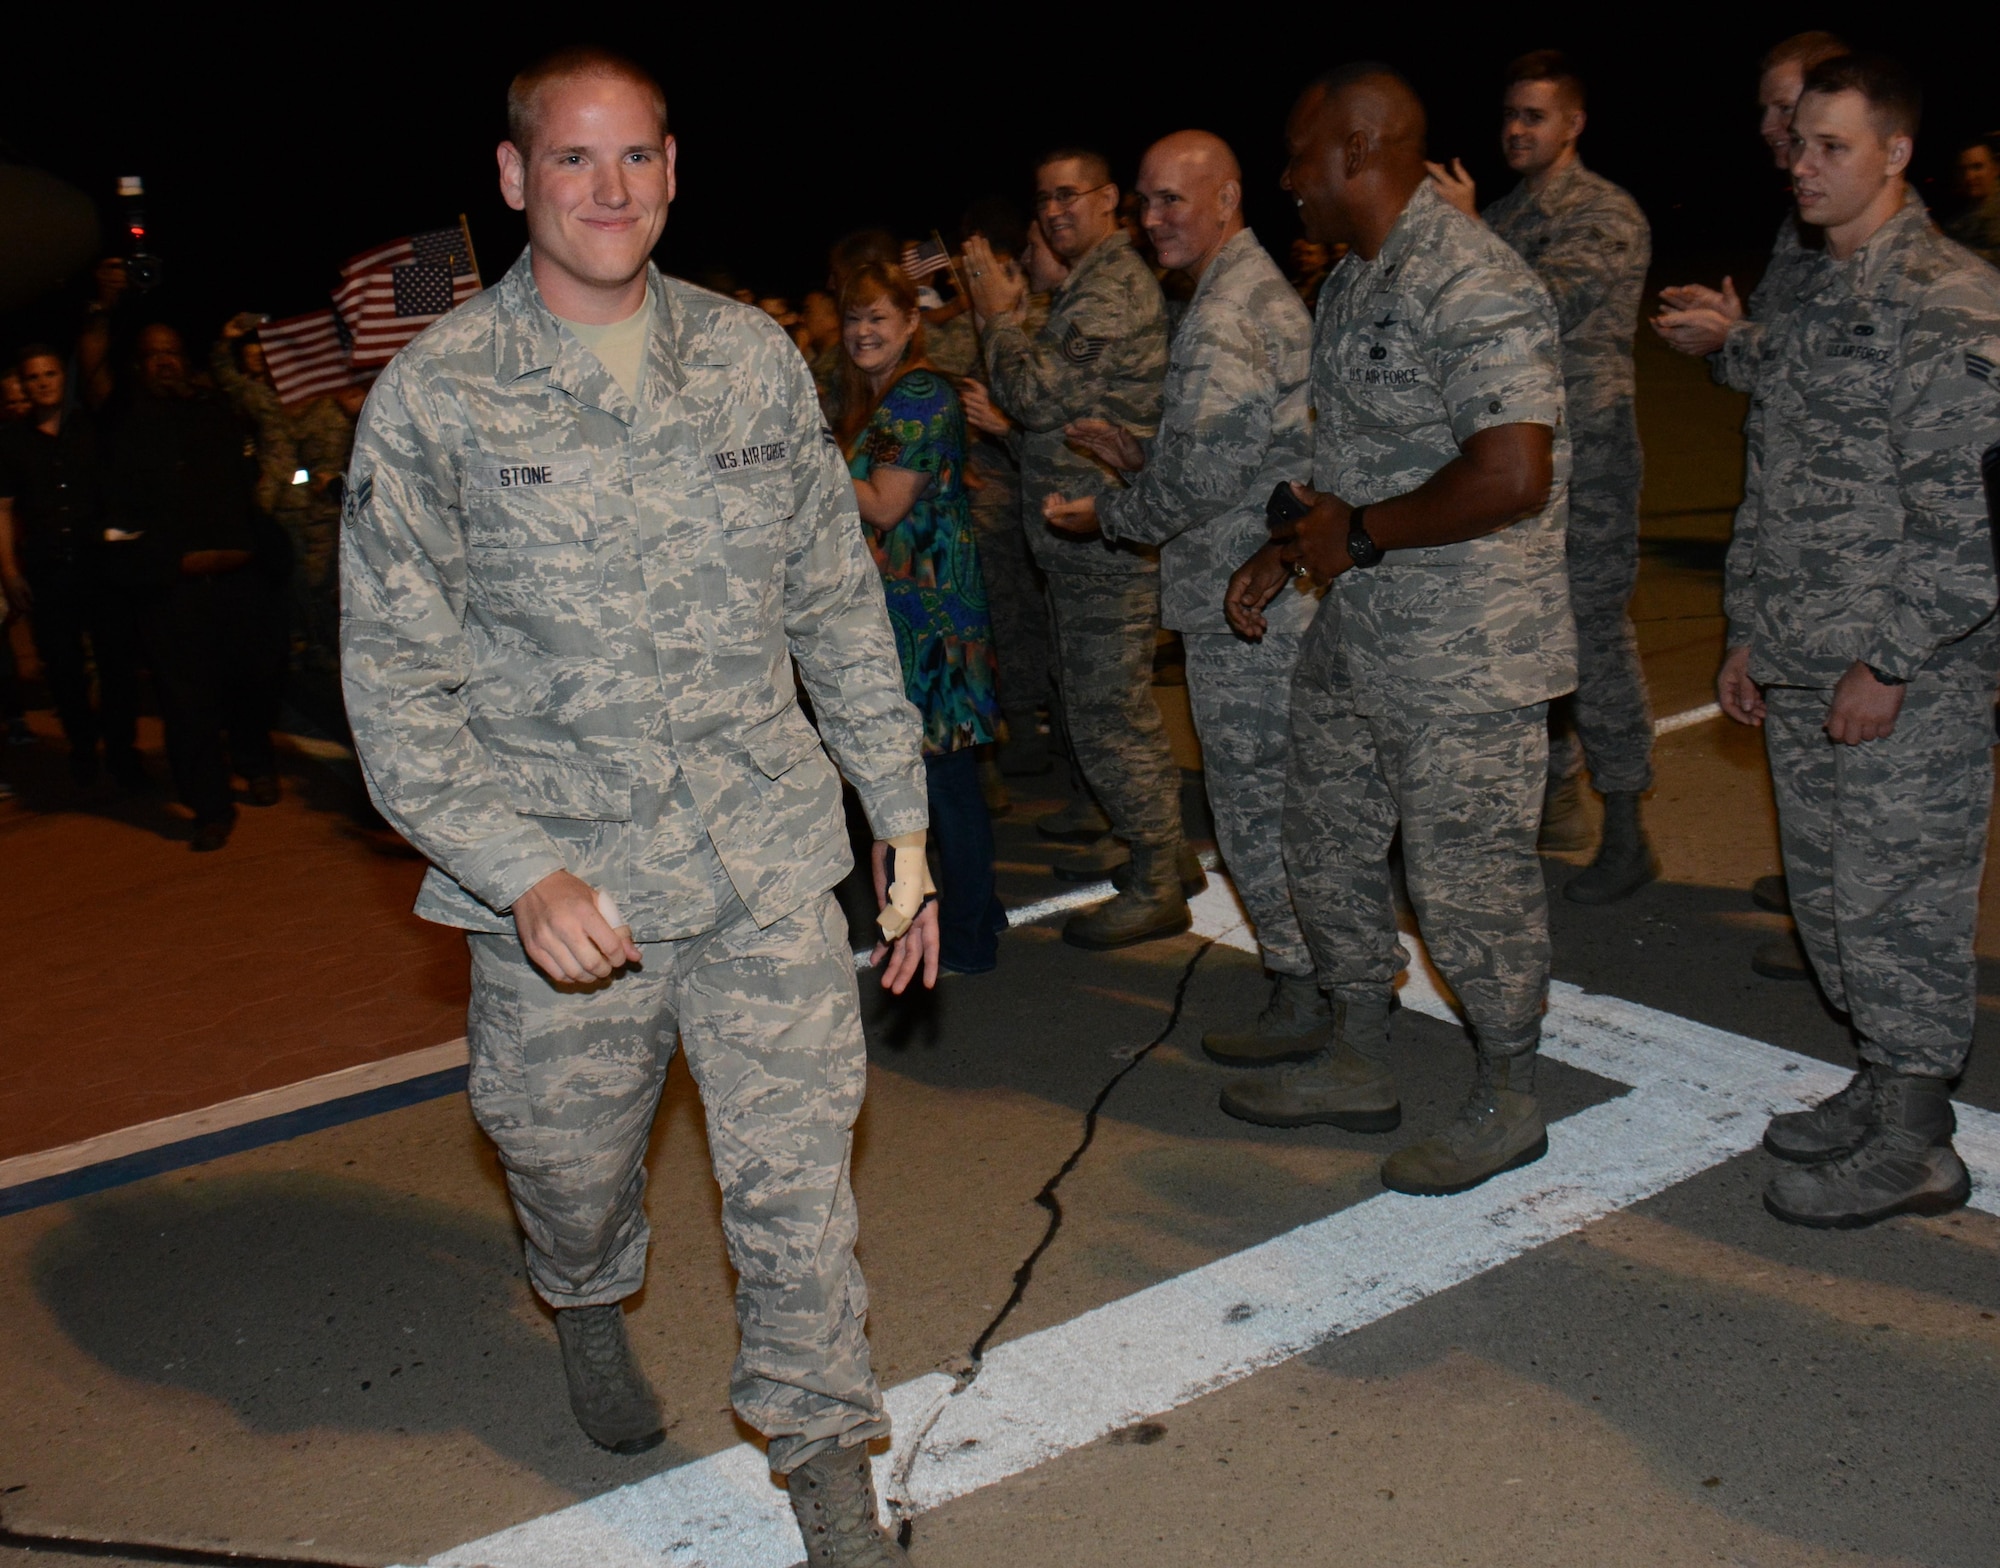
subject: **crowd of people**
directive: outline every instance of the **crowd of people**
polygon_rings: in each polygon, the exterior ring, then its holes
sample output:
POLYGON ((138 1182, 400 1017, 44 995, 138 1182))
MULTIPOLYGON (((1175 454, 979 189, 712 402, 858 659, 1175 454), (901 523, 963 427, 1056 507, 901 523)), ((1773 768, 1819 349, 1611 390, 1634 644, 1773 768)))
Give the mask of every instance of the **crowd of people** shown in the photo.
MULTIPOLYGON (((843 787, 872 835, 887 988, 998 963, 991 813, 1012 780, 1071 768, 1074 804, 1037 825, 1116 894, 1066 921, 1064 940, 1100 952, 1185 932, 1201 880, 1152 683, 1162 629, 1179 635, 1218 843, 1273 982, 1265 1009, 1202 1047, 1242 1073, 1219 1108, 1260 1125, 1391 1133, 1402 1120, 1390 1034, 1400 971, 1392 846, 1426 947, 1461 1004, 1476 1051, 1472 1085, 1448 1126, 1387 1156, 1386 1187, 1444 1198, 1541 1157, 1550 1139, 1534 1085, 1551 956, 1541 850, 1592 851, 1562 895, 1591 906, 1627 899, 1660 874, 1642 817, 1655 733, 1628 608, 1639 563, 1634 358, 1651 233, 1633 197, 1582 162, 1586 84, 1553 50, 1512 62, 1497 107, 1512 190, 1485 202, 1462 166, 1428 161, 1423 102, 1392 68, 1358 63, 1317 78, 1290 113, 1284 180, 1305 230, 1284 269, 1244 222, 1241 167, 1218 136, 1182 130, 1147 149, 1128 194, 1100 152, 1062 147, 1034 164, 1031 212, 981 202, 949 244, 862 230, 833 247, 826 288, 798 303, 679 283, 648 264, 674 191, 664 95, 643 69, 585 48, 525 70, 510 90, 500 190, 527 218, 530 246, 504 279, 404 350, 367 399, 287 410, 259 378, 252 319, 230 321, 198 386, 172 333, 147 325, 117 375, 101 346, 20 355, 21 418, 0 435, 7 595, 30 615, 79 778, 133 776, 131 669, 152 667, 182 798, 225 838, 232 763, 258 799, 285 653, 325 658, 334 625, 331 519, 342 509, 338 609, 346 715, 377 806, 431 864, 417 913, 470 933, 472 1112, 500 1149, 537 1291, 555 1312, 576 1419, 595 1442, 629 1453, 661 1441, 659 1407, 626 1342, 621 1304, 645 1278, 644 1148, 676 1037, 702 1091, 742 1310, 735 1408, 768 1438, 815 1564, 905 1561, 876 1521, 866 1444, 887 1426, 868 1356, 847 1157, 866 1066, 845 926, 827 893, 847 867, 843 787), (1583 780, 1605 801, 1593 845, 1583 780)), ((1921 94, 1903 67, 1811 32, 1782 41, 1758 65, 1763 136, 1791 198, 1759 288, 1671 286, 1650 329, 1750 396, 1745 494, 1727 561, 1722 709, 1766 734, 1791 908, 1814 976, 1851 1019, 1860 1068, 1838 1096, 1770 1123, 1773 1215, 1836 1228, 1965 1202, 1949 1093, 1972 1042, 1975 922, 1991 796, 2000 594, 1981 458, 2000 445, 2000 173, 1986 141, 1961 150, 1965 211, 1942 232, 1908 186, 1921 94)))
MULTIPOLYGON (((204 362, 193 363, 178 328, 148 316, 117 257, 100 264, 86 325, 72 344, 24 344, 0 384, 0 588, 7 631, 24 619, 67 746, 69 779, 81 793, 111 786, 138 797, 157 789, 136 742, 147 676, 163 723, 173 794, 191 815, 190 849, 210 853, 228 842, 239 802, 268 807, 282 798, 272 740, 288 685, 324 713, 337 714, 337 591, 332 556, 345 468, 363 395, 358 387, 293 408, 280 403, 263 363, 254 315, 225 323, 204 362)), ((0 692, 11 739, 29 740, 12 636, 0 637, 0 692)))

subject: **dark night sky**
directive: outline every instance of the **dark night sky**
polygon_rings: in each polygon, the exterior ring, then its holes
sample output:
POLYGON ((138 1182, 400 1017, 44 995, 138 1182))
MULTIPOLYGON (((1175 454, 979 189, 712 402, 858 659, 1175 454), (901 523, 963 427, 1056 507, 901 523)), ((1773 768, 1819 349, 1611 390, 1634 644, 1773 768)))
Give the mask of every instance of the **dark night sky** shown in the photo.
MULTIPOLYGON (((1409 73, 1431 107, 1433 154, 1465 156, 1489 196, 1507 183, 1496 153, 1497 68, 1517 51, 1550 44, 1573 52, 1593 86, 1586 160, 1633 191, 1655 224, 1657 252, 1678 261, 1761 255, 1776 217, 1775 181, 1753 139, 1754 57, 1774 39, 1806 25, 1836 26, 1856 43, 1895 51, 1922 72, 1931 98, 1920 171, 1935 178, 1949 161, 1951 136, 1998 122, 1990 47, 1939 20, 1905 37, 1883 30, 1884 8, 1741 6, 1705 13, 1677 35, 1671 13, 1653 7, 1496 8, 1490 21, 1422 6, 1373 6, 1365 16, 1243 3, 1190 8, 1069 7, 1063 33, 1044 38, 1010 9, 993 41, 973 42, 960 21, 979 6, 797 12, 745 7, 736 26, 649 21, 631 36, 595 35, 654 67, 666 86, 681 150, 681 190, 658 259, 687 276, 722 266, 761 290, 795 293, 816 283, 829 239, 869 222, 910 233, 952 227, 966 200, 985 193, 1023 195, 1031 153, 1061 141, 1103 145, 1124 177, 1148 140, 1188 124, 1228 136, 1245 161, 1251 219, 1276 250, 1298 231, 1276 183, 1283 115, 1305 78, 1342 59, 1381 57, 1409 73), (1189 44, 1168 17, 1228 18, 1228 30, 1189 44), (1718 47, 1709 17, 1727 14, 1734 37, 1718 47)), ((414 28, 322 7, 313 31, 93 25, 13 59, 0 109, 3 150, 103 195, 122 172, 146 177, 150 224, 169 279, 162 310, 205 335, 236 308, 287 314, 320 306, 335 266, 360 248, 467 213, 488 282, 518 253, 523 231, 495 193, 492 155, 507 77, 541 49, 593 35, 531 24, 465 23, 447 6, 414 28)), ((8 324, 14 336, 43 327, 33 311, 8 324)))

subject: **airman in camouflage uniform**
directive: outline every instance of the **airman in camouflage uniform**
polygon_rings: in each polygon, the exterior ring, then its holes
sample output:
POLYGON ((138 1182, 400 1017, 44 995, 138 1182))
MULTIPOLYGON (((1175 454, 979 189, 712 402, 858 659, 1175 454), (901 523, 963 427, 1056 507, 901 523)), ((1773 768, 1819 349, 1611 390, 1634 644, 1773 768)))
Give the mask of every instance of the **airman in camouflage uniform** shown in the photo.
POLYGON ((1650 253, 1650 232, 1643 213, 1626 192, 1573 159, 1533 189, 1528 179, 1482 211, 1486 222, 1526 260, 1549 291, 1558 312, 1570 439, 1574 456, 1566 540, 1570 604, 1577 628, 1577 688, 1551 744, 1551 789, 1573 788, 1580 761, 1587 761, 1595 790, 1607 797, 1606 833, 1595 865, 1570 881, 1565 894, 1582 902, 1604 902, 1624 896, 1656 873, 1638 823, 1638 796, 1652 787, 1652 719, 1628 605, 1637 580, 1642 456, 1634 411, 1633 341, 1650 253))
MULTIPOLYGON (((1232 573, 1266 541, 1265 501, 1279 482, 1304 479, 1311 469, 1307 390, 1311 359, 1312 323, 1294 289, 1247 227, 1226 241, 1205 268, 1172 342, 1159 429, 1130 488, 1106 490, 1096 498, 1096 518, 1105 538, 1159 546, 1161 621, 1184 638, 1189 699, 1202 748, 1219 849, 1256 929, 1260 950, 1300 1028, 1262 1030, 1289 1050, 1325 1013, 1284 870, 1282 841, 1291 680, 1315 603, 1307 593, 1288 590, 1269 608, 1267 634, 1256 644, 1237 637, 1223 616, 1223 600, 1232 573)), ((1204 1042, 1223 1059, 1243 1062, 1248 1039, 1234 1035, 1204 1042)))
POLYGON ((637 398, 548 310, 526 254, 500 285, 430 329, 391 364, 369 398, 355 448, 341 542, 346 699, 371 791, 385 816, 432 861, 416 911, 472 933, 471 1096, 475 1117, 496 1143, 525 1234, 529 1276, 569 1341, 577 1310, 620 1301, 641 1286, 648 1240, 643 1157, 677 1031, 704 1099, 743 1336, 731 1393, 741 1417, 769 1436, 773 1468, 786 1472, 887 1430, 866 1341, 848 1156, 866 1068, 846 926, 828 891, 851 866, 839 784, 822 735, 884 840, 927 825, 920 738, 846 473, 825 430, 806 365, 764 313, 646 270, 649 339, 637 398), (615 899, 644 960, 593 986, 555 985, 525 954, 508 911, 543 878, 565 869, 615 899), (794 663, 818 714, 818 734, 795 700, 794 663))
POLYGON ((1952 1151, 1948 1082, 1964 1067, 1977 1001, 1974 940, 1992 790, 1993 698, 2000 660, 1993 536, 1981 483, 1980 454, 2000 439, 2000 276, 1933 228, 1923 205, 1912 197, 1847 258, 1805 250, 1757 347, 1754 420, 1761 430, 1727 560, 1730 659, 1761 692, 1761 709, 1732 715, 1762 721, 1779 809, 1787 884, 1801 939, 1829 1000, 1850 1014, 1863 1066, 1852 1085, 1816 1110, 1775 1118, 1765 1140, 1771 1151, 1803 1164, 1773 1181, 1766 1202, 1780 1217, 1814 1225, 1854 1224, 1905 1211, 1935 1212, 1965 1200, 1965 1169, 1952 1151), (1890 731, 1858 742, 1832 733, 1837 691, 1901 687, 1890 731))
POLYGON ((1384 1183, 1405 1192, 1450 1193, 1539 1156, 1547 1142, 1531 1085, 1550 964, 1545 890, 1535 845, 1546 775, 1548 701, 1574 686, 1575 632, 1567 601, 1563 528, 1570 468, 1556 310, 1543 286, 1511 248, 1425 183, 1417 185, 1373 259, 1352 250, 1324 283, 1317 306, 1312 370, 1313 488, 1359 508, 1410 494, 1455 460, 1474 435, 1500 426, 1539 425, 1552 430, 1552 487, 1534 515, 1463 542, 1387 551, 1378 564, 1336 576, 1307 633, 1294 685, 1284 850, 1296 908, 1321 981, 1335 998, 1338 1043, 1305 1063, 1226 1088, 1224 1110, 1272 1126, 1323 1121, 1361 1131, 1388 1131, 1401 1117, 1387 1052, 1394 977, 1409 963, 1395 926, 1388 854, 1399 829, 1408 890, 1430 955, 1463 1006, 1479 1051, 1479 1080, 1458 1121, 1443 1133, 1397 1152, 1383 1166, 1384 1183))
POLYGON ((1158 563, 1152 551, 1060 534, 1039 523, 1044 497, 1098 495, 1123 483, 1110 468, 1070 446, 1063 429, 1071 420, 1100 417, 1143 437, 1156 427, 1167 358, 1167 323, 1159 285, 1122 230, 1114 229, 1072 264, 1072 271, 1053 292, 1048 318, 1032 336, 1015 315, 998 316, 984 325, 983 345, 992 397, 1019 426, 1024 517, 1031 553, 1047 576, 1059 680, 1068 734, 1083 775, 1134 859, 1126 887, 1112 905, 1071 918, 1064 937, 1086 947, 1117 946, 1187 927, 1189 918, 1179 884, 1183 846, 1178 773, 1150 687, 1158 619, 1158 563))

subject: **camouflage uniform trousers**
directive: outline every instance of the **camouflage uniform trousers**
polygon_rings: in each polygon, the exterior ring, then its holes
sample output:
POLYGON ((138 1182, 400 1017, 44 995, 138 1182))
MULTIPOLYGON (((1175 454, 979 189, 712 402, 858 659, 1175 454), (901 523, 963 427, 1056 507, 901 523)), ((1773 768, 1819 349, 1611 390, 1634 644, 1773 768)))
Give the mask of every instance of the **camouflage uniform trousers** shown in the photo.
POLYGON ((1389 853, 1401 828, 1405 878, 1421 934, 1440 973, 1459 998, 1482 1051, 1513 1055, 1535 1044, 1546 999, 1550 955, 1545 886, 1535 847, 1546 775, 1547 703, 1481 714, 1365 716, 1315 669, 1311 633, 1292 696, 1292 749, 1284 818, 1284 853, 1295 905, 1322 987, 1336 995, 1385 988, 1408 963, 1392 910, 1389 853))
POLYGON ((1642 792, 1652 787, 1652 716, 1629 610, 1639 568, 1639 504, 1643 460, 1630 398, 1579 419, 1572 433, 1574 460, 1567 533, 1567 571, 1571 605, 1578 632, 1578 684, 1575 693, 1554 703, 1549 772, 1553 780, 1568 779, 1587 761, 1595 788, 1601 792, 1642 792))
POLYGON ((1993 709, 1990 691, 1927 686, 1921 675, 1912 683, 1891 736, 1858 745, 1833 744, 1821 730, 1833 693, 1822 689, 1767 687, 1765 739, 1778 810, 1785 871, 1798 932, 1829 1001, 1850 1014, 1863 1059, 1901 1071, 1951 1078, 1961 1071, 1971 1042, 1977 993, 1974 941, 1993 786, 1993 709))
POLYGON ((1048 595, 1066 728, 1077 766, 1111 823, 1113 833, 1128 844, 1177 851, 1182 841, 1178 772, 1151 689, 1158 618, 1158 583, 1155 574, 1097 574, 1065 572, 1050 574, 1048 595))
POLYGON ((1254 926, 1265 966, 1277 974, 1310 977, 1315 969, 1295 912, 1284 862, 1283 829, 1290 728, 1291 685, 1303 639, 1302 634, 1269 633, 1255 644, 1227 634, 1184 634, 1187 688, 1205 765, 1205 780, 1221 856, 1254 926))
POLYGON ((1048 607, 1041 569, 1032 560, 1023 530, 1019 487, 996 480, 972 493, 971 512, 986 587, 998 669, 999 698, 1010 724, 1025 722, 1036 708, 1055 705, 1048 607))
POLYGON ((496 1145, 525 1238, 529 1280, 551 1306, 570 1307, 620 1301, 642 1287, 648 1243, 644 1159, 677 1030, 703 1102, 729 1257, 736 1272, 741 1347, 730 1380, 737 1414, 769 1438, 772 1468, 785 1473, 848 1434, 886 1435, 888 1424, 865 1336, 866 1288, 853 1252, 859 1221, 848 1177, 852 1130, 865 1090, 866 1058, 846 922, 832 895, 821 895, 762 931, 734 898, 715 929, 691 938, 641 944, 644 963, 592 988, 554 987, 510 935, 473 934, 469 1094, 474 1116, 496 1145))

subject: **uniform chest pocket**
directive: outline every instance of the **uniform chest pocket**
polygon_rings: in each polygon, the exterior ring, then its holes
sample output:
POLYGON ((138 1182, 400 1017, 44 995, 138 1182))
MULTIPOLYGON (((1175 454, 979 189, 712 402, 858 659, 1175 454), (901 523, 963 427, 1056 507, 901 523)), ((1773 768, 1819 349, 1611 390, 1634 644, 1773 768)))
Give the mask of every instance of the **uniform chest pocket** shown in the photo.
POLYGON ((1344 401, 1357 425, 1402 429, 1435 407, 1429 370, 1405 324, 1387 311, 1379 313, 1388 319, 1366 318, 1345 333, 1336 346, 1336 365, 1344 401))
POLYGON ((462 490, 467 542, 476 549, 514 550, 574 545, 594 539, 597 533, 596 487, 589 456, 523 454, 500 460, 481 457, 468 467, 462 490))
POLYGON ((768 526, 788 520, 796 509, 789 472, 743 474, 730 474, 716 477, 714 485, 722 528, 727 534, 768 526))

